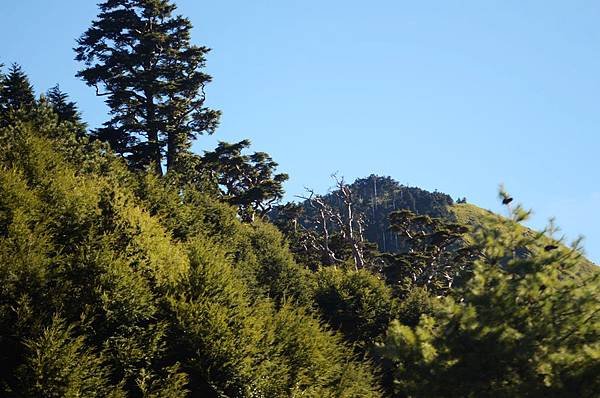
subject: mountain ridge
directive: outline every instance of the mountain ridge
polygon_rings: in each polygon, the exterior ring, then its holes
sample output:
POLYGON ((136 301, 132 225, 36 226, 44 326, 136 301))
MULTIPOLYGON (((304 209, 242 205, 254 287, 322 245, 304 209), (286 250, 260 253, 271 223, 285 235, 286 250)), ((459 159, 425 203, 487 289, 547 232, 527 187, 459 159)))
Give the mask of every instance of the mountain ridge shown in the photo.
MULTIPOLYGON (((402 184, 390 176, 381 176, 373 174, 363 178, 358 178, 351 183, 347 184, 355 199, 353 204, 355 208, 364 218, 365 227, 364 234, 366 240, 377 245, 378 250, 384 253, 397 253, 403 249, 399 244, 396 234, 390 230, 389 216, 393 211, 409 210, 418 215, 426 215, 432 217, 441 218, 448 222, 463 224, 473 227, 480 226, 486 216, 505 218, 502 215, 468 202, 465 197, 454 199, 448 194, 436 190, 432 192, 417 186, 409 186, 402 184)), ((311 228, 315 227, 316 210, 311 206, 310 200, 306 199, 298 204, 304 209, 304 214, 299 221, 304 227, 311 228)), ((339 189, 334 189, 322 195, 324 202, 339 210, 343 206, 338 195, 339 189)), ((583 256, 582 262, 586 267, 597 265, 583 256)), ((526 226, 520 225, 524 233, 535 233, 533 229, 526 226)))

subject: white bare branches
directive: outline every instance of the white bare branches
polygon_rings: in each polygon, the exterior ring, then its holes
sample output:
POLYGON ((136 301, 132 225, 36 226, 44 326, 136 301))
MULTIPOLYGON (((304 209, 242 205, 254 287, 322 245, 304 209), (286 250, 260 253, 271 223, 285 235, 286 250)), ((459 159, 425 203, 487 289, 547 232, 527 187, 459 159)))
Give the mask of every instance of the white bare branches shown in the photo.
POLYGON ((338 233, 342 240, 351 250, 355 268, 357 270, 365 267, 364 252, 364 220, 362 216, 354 211, 353 195, 351 189, 345 182, 343 178, 338 178, 335 173, 331 176, 335 181, 337 190, 334 193, 343 205, 340 210, 333 207, 325 201, 323 197, 314 193, 311 189, 305 188, 309 196, 297 196, 307 201, 309 205, 315 209, 318 213, 317 228, 320 233, 320 239, 316 236, 312 235, 314 240, 310 245, 321 251, 332 265, 341 261, 336 256, 329 246, 331 236, 330 229, 338 233))

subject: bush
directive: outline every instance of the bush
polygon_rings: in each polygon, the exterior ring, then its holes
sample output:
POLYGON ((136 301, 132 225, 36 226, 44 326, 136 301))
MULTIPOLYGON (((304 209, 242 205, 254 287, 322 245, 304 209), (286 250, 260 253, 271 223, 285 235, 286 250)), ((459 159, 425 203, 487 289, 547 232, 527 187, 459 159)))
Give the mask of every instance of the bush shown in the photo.
POLYGON ((459 302, 447 297, 432 315, 424 315, 414 328, 395 322, 391 323, 383 350, 385 356, 395 363, 396 391, 399 396, 481 397, 548 396, 593 397, 600 391, 599 367, 600 349, 600 307, 596 295, 600 288, 600 274, 597 270, 587 271, 579 266, 580 255, 577 249, 567 249, 558 245, 549 245, 544 234, 523 234, 517 223, 526 219, 528 213, 516 206, 510 220, 492 219, 474 234, 473 240, 482 250, 482 258, 475 262, 473 276, 457 296, 463 299, 459 302))
POLYGON ((378 277, 365 270, 353 271, 337 269, 329 267, 320 270, 316 275, 315 301, 319 311, 327 322, 336 330, 340 330, 348 341, 356 344, 360 351, 364 351, 372 346, 375 341, 384 333, 391 320, 397 317, 398 304, 392 295, 391 289, 378 277))

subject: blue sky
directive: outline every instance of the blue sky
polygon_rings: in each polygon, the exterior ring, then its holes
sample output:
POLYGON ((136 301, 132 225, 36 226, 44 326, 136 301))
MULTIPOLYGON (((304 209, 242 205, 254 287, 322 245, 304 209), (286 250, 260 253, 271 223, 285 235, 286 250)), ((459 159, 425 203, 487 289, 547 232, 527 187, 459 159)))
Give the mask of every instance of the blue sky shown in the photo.
MULTIPOLYGON (((329 174, 336 172, 350 180, 373 173, 392 176, 400 182, 467 198, 469 202, 500 212, 496 188, 503 182, 516 199, 536 211, 531 225, 539 228, 553 215, 569 239, 583 233, 586 251, 593 260, 600 263, 600 133, 600 1, 397 1, 389 0, 217 1, 179 0, 179 12, 189 17, 195 26, 193 42, 211 47, 206 70, 215 78, 208 91, 210 105, 223 111, 222 125, 214 137, 201 137, 195 147, 198 151, 211 148, 220 140, 252 139, 254 149, 269 152, 291 178, 286 187, 289 198, 302 193, 305 185, 324 193, 332 184, 329 174)), ((79 67, 73 59, 74 40, 86 29, 97 11, 94 1, 69 0, 49 1, 0 1, 0 61, 21 63, 39 92, 59 83, 79 104, 87 121, 94 127, 106 119, 106 108, 90 89, 73 77, 79 67)))

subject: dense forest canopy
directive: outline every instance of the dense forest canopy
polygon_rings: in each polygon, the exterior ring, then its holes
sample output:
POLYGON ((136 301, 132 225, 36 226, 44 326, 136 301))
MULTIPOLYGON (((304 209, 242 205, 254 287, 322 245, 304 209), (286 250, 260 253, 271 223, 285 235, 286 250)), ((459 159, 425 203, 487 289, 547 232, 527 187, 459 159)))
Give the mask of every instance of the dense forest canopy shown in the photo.
POLYGON ((19 64, 0 68, 0 395, 8 397, 189 397, 597 397, 600 390, 600 272, 583 257, 577 242, 569 246, 557 237, 553 224, 540 233, 521 226, 530 214, 501 188, 499 199, 507 209, 504 218, 439 192, 429 192, 374 175, 348 183, 335 175, 336 190, 323 195, 309 190, 300 202, 281 203, 287 177, 267 152, 248 153, 251 142, 223 143, 200 155, 189 150, 193 138, 215 132, 220 112, 205 107, 204 86, 212 80, 203 70, 209 48, 192 44, 190 23, 169 0, 107 0, 99 5, 99 15, 78 40, 75 57, 83 64, 78 76, 107 101, 110 112, 103 127, 90 131, 74 100, 57 86, 38 96, 19 64))

